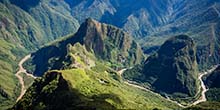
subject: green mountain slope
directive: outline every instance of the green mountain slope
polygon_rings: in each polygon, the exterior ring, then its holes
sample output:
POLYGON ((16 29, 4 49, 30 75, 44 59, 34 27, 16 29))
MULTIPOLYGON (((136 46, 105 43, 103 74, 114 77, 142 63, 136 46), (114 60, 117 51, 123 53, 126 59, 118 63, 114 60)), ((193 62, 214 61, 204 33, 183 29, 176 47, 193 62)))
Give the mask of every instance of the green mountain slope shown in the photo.
POLYGON ((77 20, 73 17, 70 14, 70 10, 67 5, 67 4, 61 1, 47 0, 32 0, 28 1, 24 0, 20 1, 21 0, 7 0, 10 1, 12 5, 13 4, 19 7, 25 11, 36 20, 36 21, 39 25, 42 30, 43 28, 43 34, 45 38, 44 40, 48 40, 50 41, 62 36, 64 36, 71 33, 75 33, 77 30, 79 26, 79 24, 77 20))
POLYGON ((90 69, 73 69, 57 71, 50 71, 45 74, 42 79, 37 79, 34 84, 30 87, 24 96, 14 107, 14 109, 39 109, 37 110, 46 109, 61 109, 65 110, 70 109, 83 110, 94 109, 101 110, 106 109, 104 110, 121 109, 136 109, 151 110, 155 108, 162 109, 177 109, 178 107, 170 102, 156 95, 127 85, 123 83, 121 79, 115 71, 103 65, 97 65, 90 69), (102 68, 102 70, 99 69, 102 68))
POLYGON ((16 82, 18 81, 14 74, 17 71, 16 66, 17 68, 16 62, 18 62, 21 57, 22 56, 27 53, 27 50, 31 50, 36 49, 36 45, 43 43, 42 38, 42 31, 39 26, 32 17, 17 7, 13 5, 7 4, 7 5, 0 3, 0 9, 1 7, 0 16, 0 90, 1 88, 0 96, 0 109, 5 109, 1 107, 8 106, 12 105, 14 101, 19 93, 19 87, 20 85, 16 82))
POLYGON ((67 59, 69 54, 68 52, 69 44, 73 45, 74 44, 78 42, 83 45, 85 46, 86 50, 95 54, 95 57, 101 60, 109 62, 110 63, 106 64, 116 69, 121 68, 125 66, 129 66, 140 63, 144 60, 144 57, 142 52, 139 46, 135 41, 131 40, 131 38, 128 34, 117 28, 113 26, 105 24, 103 24, 91 19, 87 19, 80 27, 78 31, 73 35, 68 36, 62 40, 55 42, 48 46, 42 48, 33 54, 33 58, 32 63, 36 68, 37 69, 33 72, 37 75, 41 75, 48 70, 59 69, 63 68, 65 64, 65 59, 67 59))
POLYGON ((144 65, 139 67, 135 67, 129 71, 129 70, 124 74, 125 78, 147 84, 151 88, 161 93, 163 93, 170 94, 174 96, 181 97, 181 93, 189 96, 193 96, 198 92, 196 92, 198 89, 198 85, 197 76, 198 78, 197 69, 195 44, 194 42, 190 37, 183 35, 179 35, 181 36, 176 36, 169 39, 164 43, 158 51, 158 52, 151 56, 146 60, 144 65), (135 71, 139 71, 137 72, 139 76, 135 76, 135 71))
POLYGON ((40 4, 34 7, 29 9, 27 12, 40 24, 40 29, 41 27, 44 31, 44 36, 46 36, 49 41, 51 41, 57 38, 67 35, 71 33, 75 33, 79 27, 79 23, 78 22, 75 18, 71 16, 68 7, 63 3, 58 1, 50 0, 44 0, 40 2, 40 4))
POLYGON ((10 1, 14 3, 10 3, 9 0, 1 0, 0 3, 0 61, 0 109, 4 109, 14 104, 17 96, 20 92, 20 86, 17 79, 14 75, 17 70, 17 63, 21 58, 23 56, 30 52, 35 50, 49 41, 53 40, 59 37, 76 31, 78 27, 78 22, 72 18, 70 19, 64 17, 57 12, 53 11, 49 8, 37 8, 40 7, 36 2, 36 5, 33 5, 31 1, 27 2, 28 1, 20 2, 19 1, 20 5, 14 4, 17 1, 10 1), (21 5, 28 6, 25 8, 19 6, 21 5), (61 30, 66 28, 68 28, 65 32, 61 30), (52 30, 57 30, 57 33, 52 32, 52 30), (39 15, 44 16, 44 18, 37 16, 39 15), (47 22, 46 19, 50 19, 47 22), (29 10, 31 7, 31 11, 29 10), (38 5, 37 7, 34 6, 38 5), (48 24, 43 24, 46 23, 48 24))

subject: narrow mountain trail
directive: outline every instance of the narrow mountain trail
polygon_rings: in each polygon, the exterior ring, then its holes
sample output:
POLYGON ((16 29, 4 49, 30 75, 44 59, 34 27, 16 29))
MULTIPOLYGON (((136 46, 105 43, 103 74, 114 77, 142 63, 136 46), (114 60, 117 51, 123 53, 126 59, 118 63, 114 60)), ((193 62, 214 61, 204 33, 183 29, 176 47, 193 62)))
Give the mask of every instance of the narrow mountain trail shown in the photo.
MULTIPOLYGON (((215 66, 211 68, 211 69, 207 71, 202 74, 200 74, 198 78, 200 82, 201 85, 199 86, 202 88, 202 92, 201 92, 202 94, 200 98, 191 104, 187 105, 184 105, 174 100, 172 100, 168 97, 164 97, 160 94, 153 91, 144 87, 140 86, 136 84, 135 83, 135 82, 127 80, 124 81, 124 83, 130 86, 132 86, 136 88, 138 88, 142 90, 150 92, 158 96, 166 99, 166 100, 176 104, 181 107, 184 108, 191 107, 189 106, 195 105, 202 102, 207 101, 206 96, 205 94, 208 90, 205 85, 202 79, 202 77, 210 73, 215 70, 218 66, 219 65, 215 65, 215 66)), ((125 73, 123 72, 127 70, 127 68, 123 69, 122 69, 118 71, 118 72, 121 77, 123 73, 125 73)))
POLYGON ((16 73, 15 75, 18 79, 20 84, 21 84, 21 92, 19 96, 16 101, 17 102, 20 100, 25 93, 26 91, 24 83, 24 79, 23 78, 20 74, 20 73, 24 73, 28 76, 32 77, 32 78, 36 79, 35 75, 34 77, 33 74, 31 74, 27 73, 26 69, 23 68, 23 63, 29 59, 30 57, 31 59, 31 55, 30 54, 28 55, 21 59, 21 60, 18 65, 19 69, 16 73))

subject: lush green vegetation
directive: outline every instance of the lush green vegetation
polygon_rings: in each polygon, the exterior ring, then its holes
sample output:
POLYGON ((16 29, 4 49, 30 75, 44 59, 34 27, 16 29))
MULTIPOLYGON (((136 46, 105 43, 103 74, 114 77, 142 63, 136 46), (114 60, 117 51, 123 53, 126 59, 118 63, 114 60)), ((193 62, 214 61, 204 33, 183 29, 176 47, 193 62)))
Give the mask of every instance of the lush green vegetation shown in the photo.
POLYGON ((16 68, 17 65, 14 62, 18 60, 17 58, 20 58, 15 56, 15 53, 21 55, 23 55, 23 53, 21 53, 18 51, 17 50, 18 48, 14 45, 7 42, 1 39, 0 40, 0 109, 5 109, 10 106, 13 105, 14 101, 19 94, 20 91, 19 86, 21 85, 17 84, 17 79, 14 75, 13 73, 15 73, 17 69, 16 68))
POLYGON ((208 102, 203 102, 197 105, 184 109, 185 110, 219 110, 220 106, 220 102, 212 102, 206 101, 208 102))
POLYGON ((5 4, 0 3, 0 19, 1 23, 0 30, 0 79, 0 90, 1 88, 0 97, 0 109, 5 109, 9 107, 15 103, 15 98, 19 95, 20 91, 20 86, 17 79, 14 75, 16 73, 17 69, 17 63, 21 57, 25 55, 28 51, 25 49, 31 50, 35 48, 36 46, 36 42, 40 42, 39 38, 43 37, 42 36, 38 26, 31 17, 22 10, 15 6, 10 4, 5 5, 5 4))
MULTIPOLYGON (((188 11, 194 15, 182 15, 185 17, 178 17, 174 22, 169 19, 165 22, 163 17, 167 18, 166 14, 160 14, 169 7, 167 3, 159 0, 154 3, 153 7, 146 5, 144 1, 138 2, 130 0, 126 3, 122 1, 115 2, 102 2, 90 0, 84 2, 76 1, 71 2, 67 0, 12 0, 1 0, 0 3, 0 109, 4 109, 12 104, 19 93, 19 85, 13 73, 17 72, 17 63, 21 57, 25 55, 28 52, 35 50, 40 46, 47 42, 76 31, 79 25, 77 20, 83 22, 85 18, 91 16, 102 21, 112 23, 122 28, 135 36, 156 36, 154 37, 148 37, 146 41, 141 39, 140 42, 144 42, 143 46, 147 53, 150 53, 158 49, 160 44, 171 34, 186 32, 194 38, 198 45, 197 57, 200 69, 208 68, 210 66, 214 64, 219 63, 220 59, 219 54, 220 42, 218 33, 216 34, 219 30, 219 20, 215 11, 215 10, 210 9, 201 13, 194 14, 193 12, 199 12, 195 9, 203 10, 203 7, 209 7, 213 5, 213 9, 218 8, 218 7, 208 0, 204 0, 197 5, 198 2, 185 1, 192 6, 185 5, 186 7, 178 13, 188 13, 188 11), (161 24, 160 20, 164 22, 163 26, 157 29, 161 24), (124 9, 128 7, 128 13, 124 13, 124 9), (158 3, 162 5, 158 7, 154 4, 158 3), (145 14, 150 15, 149 18, 145 18, 145 14), (196 6, 196 8, 188 9, 186 8, 196 6), (142 4, 147 6, 144 9, 142 4), (155 8, 154 13, 151 9, 155 8), (98 6, 94 6, 94 4, 99 4, 98 6), (87 9, 89 7, 92 9, 87 9)), ((90 66, 94 71, 99 72, 105 70, 102 65, 106 65, 117 70, 128 66, 132 66, 141 62, 143 58, 143 55, 137 43, 127 37, 128 35, 122 31, 112 26, 106 26, 102 25, 100 30, 98 23, 91 23, 92 27, 85 26, 77 35, 71 35, 71 37, 76 36, 83 35, 87 36, 85 40, 81 39, 85 37, 80 36, 78 41, 73 38, 65 38, 65 41, 55 41, 58 42, 64 42, 62 43, 52 43, 55 44, 43 48, 38 54, 42 57, 34 58, 36 65, 28 66, 28 70, 34 71, 36 66, 38 69, 34 72, 39 72, 38 76, 41 75, 48 70, 55 69, 85 68, 90 66), (92 61, 96 56, 100 62, 95 64, 100 68, 91 67, 94 66, 94 61, 92 61), (92 33, 85 33, 84 28, 88 28, 88 31, 95 29, 92 33), (76 41, 84 45, 75 46, 76 41), (90 56, 87 54, 87 50, 90 52, 94 54, 90 56), (84 58, 85 53, 90 58, 84 58), (75 52, 79 50, 86 50, 82 52, 75 52)), ((190 61, 186 61, 188 58, 181 58, 175 65, 179 66, 175 69, 181 73, 178 77, 181 83, 185 83, 184 79, 189 79, 185 82, 190 82, 197 83, 191 78, 196 76, 184 76, 185 71, 181 71, 181 69, 190 67, 190 61), (186 63, 186 65, 182 66, 182 62, 186 63)), ((127 74, 123 75, 130 80, 142 81, 146 79, 146 75, 141 74, 142 67, 137 66, 127 74)), ((219 100, 213 97, 219 94, 218 89, 211 89, 207 92, 209 100, 219 100)), ((195 93, 195 90, 185 90, 188 88, 192 88, 197 85, 186 84, 187 87, 181 89, 188 91, 191 95, 195 93)), ((157 77, 151 76, 148 81, 149 82, 157 80, 157 77)), ((174 94, 181 97, 185 97, 185 94, 175 93, 174 94)), ((115 79, 119 79, 118 75, 113 74, 115 79)), ((158 63, 153 66, 158 67, 161 65, 158 63)), ((163 74, 168 72, 162 70, 163 74)), ((149 85, 149 83, 144 83, 145 85, 149 85)), ((190 69, 188 72, 193 73, 190 69)), ((152 4, 151 1, 147 4, 152 4)), ((174 82, 167 82, 170 84, 174 82)), ((218 82, 213 84, 220 84, 218 82)), ((164 80, 158 83, 164 82, 164 80)), ((177 54, 182 54, 181 52, 177 54)))
POLYGON ((112 75, 113 74, 118 75, 113 71, 112 71, 106 67, 106 71, 97 72, 101 66, 95 66, 92 70, 86 69, 74 69, 58 71, 51 71, 46 74, 42 79, 38 79, 29 89, 23 98, 16 104, 15 109, 56 109, 96 109, 128 109, 144 109, 142 110, 150 109, 150 110, 155 108, 162 109, 174 109, 178 108, 177 105, 173 104, 165 99, 151 93, 129 86, 125 84, 120 80, 116 80, 112 75))
POLYGON ((76 31, 78 27, 78 22, 71 19, 67 19, 63 16, 52 10, 48 7, 38 8, 39 7, 38 1, 29 1, 23 0, 25 1, 9 0, 1 0, 0 3, 0 109, 5 109, 9 107, 15 103, 15 98, 19 95, 20 91, 20 86, 17 79, 14 75, 17 70, 17 62, 25 55, 29 52, 36 50, 40 46, 47 42, 56 38, 76 31), (43 21, 44 23, 47 17, 51 19, 47 19, 48 24, 44 27, 43 21), (38 14, 43 15, 44 17, 38 17, 37 18, 38 14), (56 25, 54 24, 59 23, 63 25, 56 25), (53 32, 50 30, 55 30, 58 32, 53 32), (63 29, 67 29, 64 33, 63 29), (31 7, 32 11, 29 10, 31 7))
POLYGON ((179 35, 181 36, 176 36, 169 39, 164 43, 158 51, 158 52, 153 55, 152 55, 144 62, 146 63, 141 66, 137 66, 132 69, 130 69, 123 75, 127 79, 135 81, 143 84, 149 86, 156 91, 160 92, 163 94, 168 94, 176 98, 177 97, 182 97, 182 98, 195 96, 194 95, 197 93, 198 89, 198 82, 197 78, 198 76, 196 58, 195 44, 193 40, 189 37, 184 35, 179 35))
MULTIPOLYGON (((161 109, 170 109, 179 108, 178 106, 157 95, 139 89, 128 85, 124 83, 122 79, 115 70, 111 69, 112 64, 108 62, 109 60, 100 59, 96 58, 94 51, 87 51, 86 46, 82 45, 79 43, 71 44, 66 42, 74 42, 71 36, 65 40, 56 42, 50 45, 50 47, 66 47, 66 55, 62 59, 50 58, 53 60, 49 60, 50 65, 58 65, 61 61, 62 65, 62 70, 52 70, 46 73, 41 79, 37 79, 34 83, 28 90, 24 97, 14 106, 14 109, 78 109, 137 109, 152 109, 156 108, 161 109), (57 60, 60 62, 53 63, 57 60)), ((51 49, 50 52, 54 52, 51 49)))
POLYGON ((92 59, 96 58, 99 60, 103 60, 103 62, 108 62, 107 65, 115 69, 119 69, 125 66, 131 66, 140 63, 144 60, 144 56, 140 47, 136 42, 132 40, 130 36, 121 30, 111 25, 103 24, 91 19, 87 19, 80 27, 77 33, 73 35, 68 36, 62 40, 59 40, 53 43, 42 48, 33 54, 33 58, 32 62, 36 69, 34 72, 37 75, 41 76, 45 72, 49 70, 57 69, 66 68, 66 66, 71 66, 71 64, 78 60, 79 64, 80 59, 84 59, 84 63, 87 58, 82 57, 89 57, 92 55, 87 55, 85 51, 87 51, 94 54, 92 59), (81 47, 74 44, 78 43, 84 46, 83 48, 78 48, 81 47), (79 51, 78 53, 75 51, 79 51))

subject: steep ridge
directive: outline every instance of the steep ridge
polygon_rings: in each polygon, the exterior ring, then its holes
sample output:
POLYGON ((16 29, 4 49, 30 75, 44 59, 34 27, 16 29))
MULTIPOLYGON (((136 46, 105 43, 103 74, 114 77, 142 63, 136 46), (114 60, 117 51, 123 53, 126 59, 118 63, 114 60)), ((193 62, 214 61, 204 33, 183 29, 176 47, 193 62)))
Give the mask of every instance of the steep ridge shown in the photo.
POLYGON ((158 52, 151 56, 147 59, 142 67, 135 67, 133 71, 132 69, 124 74, 125 78, 139 82, 143 83, 147 83, 150 87, 151 88, 161 93, 171 94, 172 95, 177 97, 181 97, 181 95, 179 96, 176 94, 184 94, 189 96, 193 96, 197 93, 198 87, 198 81, 197 76, 198 78, 197 69, 195 44, 193 40, 189 37, 184 35, 180 35, 178 36, 172 37, 165 42, 158 51, 158 52), (137 77, 132 73, 136 71, 140 71, 138 72, 139 76, 137 77))
POLYGON ((34 73, 37 75, 41 75, 48 70, 53 69, 59 69, 63 68, 64 64, 62 61, 67 58, 68 52, 68 44, 73 45, 78 42, 80 44, 85 46, 86 50, 90 51, 88 52, 93 52, 96 57, 100 60, 108 61, 110 64, 110 66, 116 69, 124 66, 128 66, 132 65, 137 64, 143 61, 144 57, 140 47, 139 46, 135 41, 133 41, 129 35, 121 30, 113 26, 105 24, 103 24, 91 19, 87 19, 80 27, 76 34, 72 35, 69 36, 60 41, 51 44, 51 45, 44 47, 36 52, 34 53, 32 62, 36 67, 36 69, 34 73))

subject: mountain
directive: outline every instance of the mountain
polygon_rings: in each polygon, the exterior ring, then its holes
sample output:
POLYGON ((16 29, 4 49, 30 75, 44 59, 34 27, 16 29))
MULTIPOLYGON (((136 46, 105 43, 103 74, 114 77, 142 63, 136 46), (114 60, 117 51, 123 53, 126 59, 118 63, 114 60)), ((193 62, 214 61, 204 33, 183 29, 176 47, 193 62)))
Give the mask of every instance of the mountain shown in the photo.
POLYGON ((198 78, 197 80, 198 75, 197 71, 196 54, 195 42, 189 37, 185 35, 181 35, 173 37, 172 37, 165 42, 155 54, 150 56, 141 67, 134 67, 134 71, 132 69, 124 74, 125 78, 143 83, 147 83, 151 88, 159 92, 169 94, 175 95, 181 97, 180 93, 190 96, 194 96, 197 92, 198 88, 198 78), (140 76, 136 76, 135 77, 134 72, 138 71, 140 76))
POLYGON ((21 0, 9 0, 11 4, 13 4, 24 10, 26 12, 32 17, 35 19, 35 20, 39 25, 41 29, 43 29, 42 33, 46 38, 44 39, 49 39, 49 41, 55 40, 56 38, 67 35, 71 33, 75 33, 77 30, 79 26, 79 24, 77 20, 73 17, 70 14, 69 10, 70 10, 66 4, 61 1, 47 0, 31 0, 29 1, 25 0, 19 1, 21 0))
MULTIPOLYGON (((20 86, 17 79, 13 73, 16 73, 17 69, 17 63, 24 55, 37 50, 38 48, 42 47, 47 43, 68 35, 70 36, 77 31, 81 23, 83 23, 88 17, 107 24, 115 25, 134 37, 132 38, 139 43, 145 54, 150 55, 159 49, 160 47, 168 37, 182 34, 186 34, 194 39, 197 51, 196 53, 198 66, 200 71, 216 64, 220 63, 220 52, 219 20, 220 4, 219 0, 157 0, 139 0, 138 2, 135 0, 59 0, 0 0, 0 51, 0 109, 5 106, 12 105, 19 92, 20 86)), ((114 58, 115 50, 106 57, 105 50, 97 50, 94 57, 98 57, 103 60, 109 59, 111 61, 108 65, 116 69, 121 68, 126 65, 127 66, 134 62, 130 60, 120 64, 117 60, 123 61, 123 58, 114 58)), ((47 66, 48 68, 38 74, 42 74, 51 67, 55 68, 64 67, 61 64, 47 66)), ((91 45, 87 45, 86 49, 91 48, 100 47, 94 43, 91 45)), ((54 57, 47 63, 52 64, 57 61, 54 57)), ((139 72, 143 65, 135 67, 139 72)), ((67 58, 66 61, 64 65, 69 65, 67 58)), ((134 57, 141 57, 137 55, 128 55, 134 57)), ((126 53, 122 57, 127 57, 126 53)), ((47 68, 44 64, 43 68, 47 68)), ((133 64, 137 64, 138 61, 133 64)), ((30 68, 34 69, 34 66, 30 68)), ((139 75, 142 73, 138 72, 139 75)), ((137 79, 139 76, 136 75, 137 79)))
POLYGON ((204 79, 205 81, 205 85, 210 89, 206 92, 207 98, 209 101, 220 101, 220 96, 219 98, 220 94, 220 84, 219 86, 220 82, 219 83, 220 79, 220 66, 217 67, 217 68, 204 79))
POLYGON ((50 109, 57 110, 61 109, 65 110, 70 109, 79 110, 98 109, 96 110, 128 109, 150 110, 155 109, 176 109, 181 108, 176 105, 159 96, 147 91, 143 91, 134 87, 132 87, 123 83, 115 71, 103 65, 97 65, 90 69, 71 69, 55 71, 50 71, 46 73, 43 77, 36 80, 33 84, 27 91, 23 97, 13 108, 13 110, 22 109, 39 109, 37 110, 46 109, 50 109), (99 69, 102 68, 102 70, 99 69))
POLYGON ((158 1, 150 0, 139 0, 137 3, 136 0, 89 0, 85 1, 65 0, 66 3, 70 6, 71 10, 71 15, 75 17, 78 21, 82 23, 88 16, 99 21, 114 25, 121 28, 125 31, 131 34, 140 44, 146 54, 151 54, 151 52, 156 50, 162 45, 165 40, 171 36, 182 34, 186 34, 190 36, 194 39, 197 44, 197 52, 199 68, 200 70, 205 69, 213 65, 220 63, 219 48, 220 50, 219 41, 220 37, 218 33, 220 28, 218 24, 220 23, 219 17, 220 7, 219 0, 165 0, 156 0, 158 1))
POLYGON ((115 65, 119 69, 125 66, 132 66, 141 63, 144 57, 139 45, 134 41, 131 38, 128 34, 117 28, 108 24, 100 23, 92 19, 86 19, 85 23, 82 23, 78 31, 73 35, 68 36, 51 43, 35 52, 33 55, 32 63, 36 66, 36 71, 34 73, 38 75, 42 75, 42 78, 36 79, 32 86, 27 91, 21 100, 16 103, 12 109, 78 109, 76 110, 87 109, 139 109, 147 110, 156 109, 177 109, 181 107, 164 98, 151 92, 142 90, 125 84, 119 74, 115 69, 115 65), (40 73, 45 71, 45 74, 40 73))
POLYGON ((39 26, 32 17, 19 8, 13 5, 0 3, 0 7, 1 9, 0 14, 0 109, 6 109, 1 107, 12 105, 13 105, 14 101, 18 95, 20 90, 19 86, 18 81, 14 74, 17 70, 17 63, 21 58, 23 56, 30 50, 36 49, 36 45, 43 43, 42 37, 43 37, 41 33, 42 31, 39 26))
POLYGON ((78 31, 73 35, 71 35, 57 42, 55 42, 50 45, 43 47, 33 54, 33 58, 32 63, 36 68, 34 72, 34 74, 38 75, 39 76, 43 74, 45 72, 49 70, 60 69, 64 67, 65 63, 66 62, 62 62, 66 60, 69 56, 68 50, 70 45, 73 45, 78 42, 82 45, 84 45, 87 51, 94 53, 95 57, 106 62, 106 61, 110 63, 106 64, 111 66, 110 67, 117 69, 117 68, 121 68, 125 66, 129 66, 134 65, 140 63, 144 60, 144 56, 140 47, 135 41, 131 39, 131 36, 121 30, 120 29, 110 25, 100 23, 92 19, 88 19, 83 23, 82 23, 78 31))
POLYGON ((19 94, 20 90, 20 86, 17 79, 14 74, 17 70, 17 66, 18 62, 24 55, 29 53, 30 51, 34 51, 38 48, 46 43, 66 34, 73 33, 77 30, 79 25, 77 21, 69 18, 67 18, 57 12, 52 10, 48 7, 39 5, 40 4, 37 0, 35 1, 29 1, 25 0, 21 1, 14 0, 8 1, 10 0, 0 0, 0 9, 1 7, 0 16, 0 52, 0 109, 5 109, 11 105, 15 104, 15 100, 19 94), (63 28, 67 31, 62 31, 63 28))

